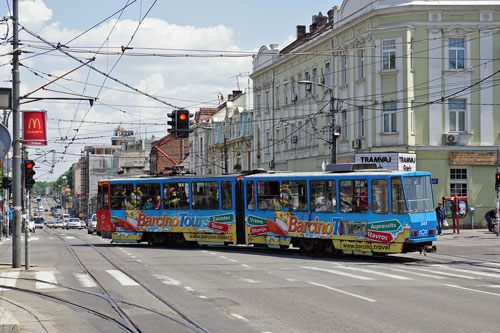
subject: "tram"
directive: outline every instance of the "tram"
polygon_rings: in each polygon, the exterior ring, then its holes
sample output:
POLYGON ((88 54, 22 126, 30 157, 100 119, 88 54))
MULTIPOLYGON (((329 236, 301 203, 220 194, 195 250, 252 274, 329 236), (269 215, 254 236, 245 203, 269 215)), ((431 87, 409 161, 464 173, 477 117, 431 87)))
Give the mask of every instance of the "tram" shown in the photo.
POLYGON ((113 242, 146 242, 157 245, 219 245, 240 244, 258 247, 281 248, 297 247, 305 251, 369 255, 436 250, 432 243, 436 239, 436 219, 430 173, 394 171, 379 169, 366 169, 346 172, 260 172, 213 176, 182 175, 178 176, 104 180, 98 183, 97 231, 102 237, 111 238, 113 242))

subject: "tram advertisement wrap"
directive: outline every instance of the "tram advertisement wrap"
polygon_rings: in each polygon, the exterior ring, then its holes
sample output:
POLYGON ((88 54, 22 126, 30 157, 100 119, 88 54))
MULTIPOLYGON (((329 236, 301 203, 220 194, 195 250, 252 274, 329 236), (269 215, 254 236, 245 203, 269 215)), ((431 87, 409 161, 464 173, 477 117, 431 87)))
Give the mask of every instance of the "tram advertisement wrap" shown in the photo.
POLYGON ((296 236, 310 238, 332 238, 336 236, 342 236, 354 239, 383 243, 390 243, 394 242, 400 233, 407 229, 403 228, 403 224, 397 220, 392 220, 372 222, 346 220, 338 217, 334 217, 329 221, 323 221, 317 216, 311 221, 299 220, 297 216, 285 211, 274 211, 274 219, 260 217, 251 215, 247 216, 247 231, 251 236, 274 235, 283 237, 296 236))
POLYGON ((116 214, 110 218, 117 232, 160 232, 164 231, 179 232, 210 233, 226 233, 230 232, 234 229, 235 217, 233 212, 223 214, 206 216, 202 215, 198 216, 194 216, 186 212, 180 212, 170 215, 163 211, 156 212, 152 211, 128 210, 121 212, 113 212, 116 214), (123 212, 125 216, 119 216, 123 212))

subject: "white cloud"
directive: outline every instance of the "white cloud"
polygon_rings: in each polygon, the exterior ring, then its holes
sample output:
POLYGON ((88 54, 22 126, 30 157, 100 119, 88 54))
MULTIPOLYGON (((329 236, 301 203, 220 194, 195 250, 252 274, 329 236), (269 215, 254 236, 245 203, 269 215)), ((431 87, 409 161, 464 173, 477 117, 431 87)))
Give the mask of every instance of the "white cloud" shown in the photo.
POLYGON ((20 24, 36 31, 52 18, 52 10, 48 8, 42 0, 35 0, 31 1, 23 1, 19 3, 19 22, 20 24))

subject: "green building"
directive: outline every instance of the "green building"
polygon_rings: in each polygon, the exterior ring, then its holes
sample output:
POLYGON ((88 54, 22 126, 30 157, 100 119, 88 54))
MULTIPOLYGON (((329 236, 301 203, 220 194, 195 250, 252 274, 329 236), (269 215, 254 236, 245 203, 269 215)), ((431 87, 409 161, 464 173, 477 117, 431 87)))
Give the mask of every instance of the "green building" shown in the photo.
MULTIPOLYGON (((475 226, 484 222, 483 214, 496 205, 495 175, 500 126, 500 88, 496 84, 500 77, 500 1, 477 1, 345 0, 340 7, 334 7, 324 16, 321 12, 314 16, 308 30, 302 24, 296 27, 296 40, 282 49, 275 45, 263 46, 255 57, 251 77, 253 81, 255 128, 253 166, 270 169, 303 171, 321 170, 322 161, 353 162, 358 154, 396 153, 415 154, 417 170, 431 171, 437 183, 434 187, 436 205, 442 196, 469 196, 469 206, 476 208, 475 226)), ((461 224, 471 226, 468 216, 461 224)))

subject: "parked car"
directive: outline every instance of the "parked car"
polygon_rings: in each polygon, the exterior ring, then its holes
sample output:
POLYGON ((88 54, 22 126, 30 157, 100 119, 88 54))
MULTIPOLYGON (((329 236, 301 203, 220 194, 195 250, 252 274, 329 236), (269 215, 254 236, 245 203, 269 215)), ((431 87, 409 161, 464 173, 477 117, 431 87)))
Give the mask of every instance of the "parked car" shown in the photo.
POLYGON ((81 229, 82 227, 80 220, 77 218, 69 218, 65 225, 66 229, 81 229))
POLYGON ((95 230, 96 232, 97 224, 97 215, 95 214, 93 214, 89 222, 87 227, 88 233, 88 234, 92 234, 95 230))

